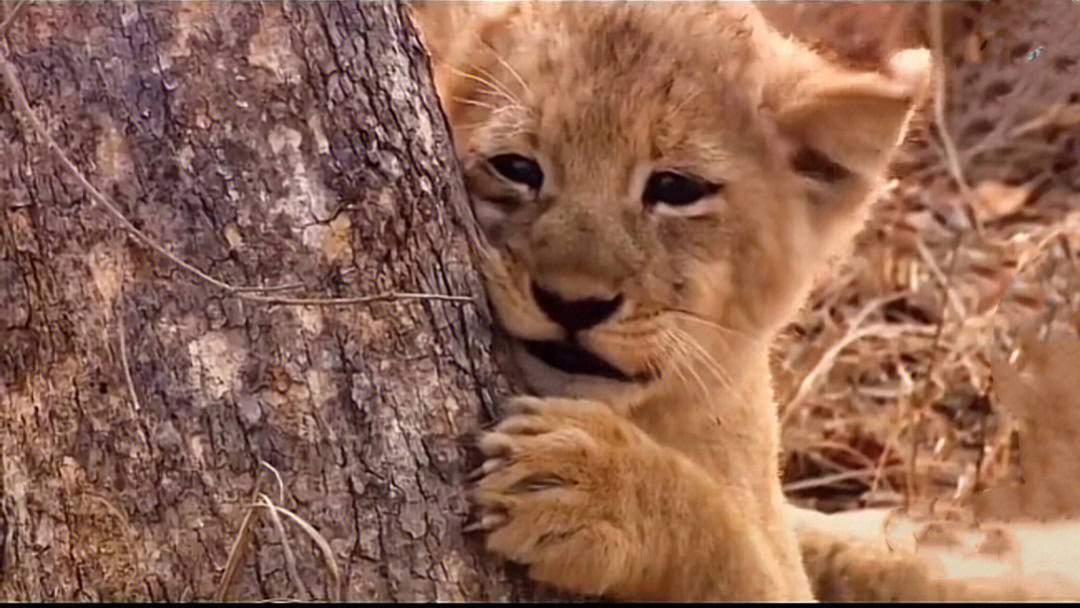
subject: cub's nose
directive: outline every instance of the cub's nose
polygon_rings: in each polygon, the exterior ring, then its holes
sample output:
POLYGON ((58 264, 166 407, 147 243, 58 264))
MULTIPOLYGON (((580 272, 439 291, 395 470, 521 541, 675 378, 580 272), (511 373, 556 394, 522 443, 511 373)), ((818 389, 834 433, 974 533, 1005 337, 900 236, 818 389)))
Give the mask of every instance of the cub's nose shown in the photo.
POLYGON ((614 314, 622 302, 621 294, 610 300, 591 298, 576 300, 566 300, 557 294, 546 290, 533 283, 532 288, 533 295, 538 305, 550 319, 561 325, 571 333, 597 325, 614 314))

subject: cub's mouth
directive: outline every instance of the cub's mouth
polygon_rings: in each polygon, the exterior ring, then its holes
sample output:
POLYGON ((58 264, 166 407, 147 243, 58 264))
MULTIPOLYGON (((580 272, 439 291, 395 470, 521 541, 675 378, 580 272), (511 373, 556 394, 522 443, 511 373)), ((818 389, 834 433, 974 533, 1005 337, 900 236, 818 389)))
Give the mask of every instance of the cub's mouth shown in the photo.
POLYGON ((648 374, 641 374, 633 376, 626 374, 606 361, 578 345, 571 342, 561 341, 530 341, 526 340, 521 342, 527 352, 555 369, 571 374, 596 376, 626 382, 640 382, 648 379, 648 374))

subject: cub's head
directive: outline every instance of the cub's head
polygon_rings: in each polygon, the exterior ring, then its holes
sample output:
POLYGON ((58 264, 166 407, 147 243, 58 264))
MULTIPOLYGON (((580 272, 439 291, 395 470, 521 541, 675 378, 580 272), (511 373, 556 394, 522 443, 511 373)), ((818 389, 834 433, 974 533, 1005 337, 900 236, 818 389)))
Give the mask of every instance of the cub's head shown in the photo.
POLYGON ((766 342, 796 309, 818 264, 843 248, 857 229, 927 78, 930 60, 924 50, 896 55, 887 74, 851 72, 829 64, 802 46, 771 31, 752 6, 705 3, 648 4, 549 3, 484 6, 472 3, 451 16, 437 7, 421 7, 421 24, 437 22, 433 36, 449 31, 453 39, 435 40, 437 85, 453 131, 475 213, 489 242, 482 269, 497 321, 515 341, 520 363, 530 383, 540 393, 609 398, 662 381, 702 381, 696 367, 718 367, 737 378, 739 351, 766 342))

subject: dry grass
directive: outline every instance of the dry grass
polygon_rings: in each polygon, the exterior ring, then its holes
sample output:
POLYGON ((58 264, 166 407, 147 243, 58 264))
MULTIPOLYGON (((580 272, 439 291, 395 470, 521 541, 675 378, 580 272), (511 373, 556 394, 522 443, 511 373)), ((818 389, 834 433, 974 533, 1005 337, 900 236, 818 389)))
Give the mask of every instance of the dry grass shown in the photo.
POLYGON ((1078 313, 1076 285, 1080 277, 1075 251, 1080 243, 1080 213, 1061 214, 1035 208, 987 222, 980 236, 965 222, 924 209, 918 202, 919 185, 901 177, 900 185, 880 202, 872 225, 858 242, 854 259, 823 278, 797 321, 782 335, 774 367, 788 453, 786 472, 790 489, 810 488, 808 479, 819 477, 833 480, 794 494, 827 509, 928 500, 961 500, 990 482, 978 476, 998 445, 1007 447, 1012 421, 993 400, 990 361, 995 355, 1008 354, 1024 324, 1074 323, 1078 313))
POLYGON ((298 571, 296 557, 292 547, 292 542, 286 530, 281 515, 285 516, 302 531, 319 551, 323 559, 327 577, 324 597, 336 602, 341 600, 344 584, 341 572, 328 541, 314 526, 291 511, 277 504, 285 501, 286 494, 283 480, 278 470, 268 463, 260 462, 273 476, 277 485, 277 503, 266 494, 256 490, 256 497, 247 507, 230 549, 214 599, 219 602, 227 600, 229 589, 243 564, 247 550, 254 537, 256 518, 260 511, 268 517, 279 540, 289 578, 293 585, 298 599, 302 601, 310 601, 314 597, 298 571))
POLYGON ((993 485, 1015 465, 1016 419, 995 397, 990 362, 997 357, 1013 358, 1018 334, 1033 326, 1044 337, 1053 324, 1075 333, 1080 325, 1080 259, 1080 210, 1045 207, 1023 187, 985 182, 974 186, 972 209, 983 227, 977 231, 961 204, 963 196, 926 123, 919 125, 903 158, 897 162, 897 179, 878 202, 871 224, 858 240, 853 259, 822 277, 798 320, 781 335, 774 364, 786 452, 785 479, 787 490, 798 502, 826 510, 927 503, 965 508, 973 495, 993 485))

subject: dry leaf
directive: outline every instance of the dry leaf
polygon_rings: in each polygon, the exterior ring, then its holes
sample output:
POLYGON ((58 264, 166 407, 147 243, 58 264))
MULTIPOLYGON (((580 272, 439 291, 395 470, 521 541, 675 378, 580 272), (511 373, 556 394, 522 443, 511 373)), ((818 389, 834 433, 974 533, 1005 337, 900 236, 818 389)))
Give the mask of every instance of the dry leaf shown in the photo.
POLYGON ((982 181, 973 190, 974 197, 973 208, 977 217, 983 222, 989 221, 1015 213, 1025 204, 1032 191, 1032 186, 1028 184, 1015 186, 996 181, 982 181))

